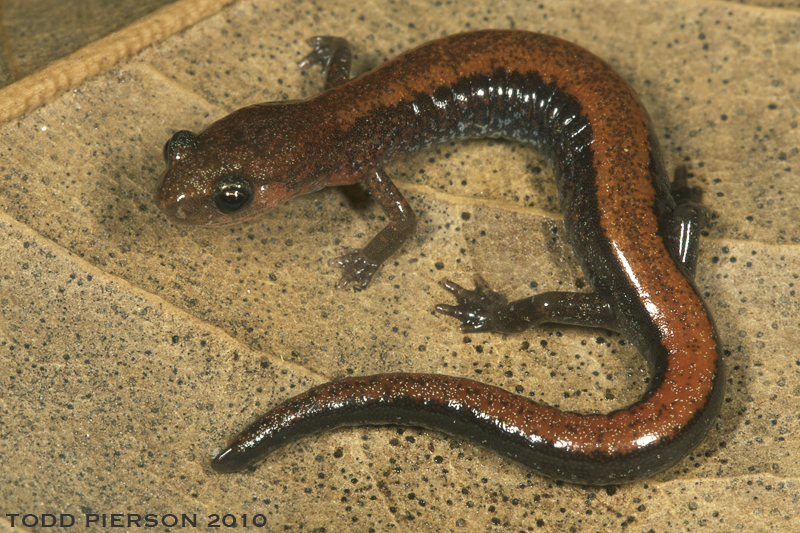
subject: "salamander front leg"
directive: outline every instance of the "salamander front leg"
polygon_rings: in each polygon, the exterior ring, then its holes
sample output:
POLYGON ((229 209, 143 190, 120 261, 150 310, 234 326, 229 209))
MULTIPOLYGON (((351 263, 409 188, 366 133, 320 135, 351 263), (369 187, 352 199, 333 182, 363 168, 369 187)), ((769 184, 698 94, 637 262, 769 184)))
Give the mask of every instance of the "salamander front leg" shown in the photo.
POLYGON ((461 330, 467 332, 483 331, 488 332, 511 333, 519 332, 543 323, 556 323, 618 330, 617 320, 612 311, 608 299, 595 293, 547 292, 509 303, 506 297, 499 293, 491 290, 481 276, 474 275, 475 290, 468 290, 448 280, 443 280, 440 284, 458 300, 456 305, 438 304, 435 309, 441 313, 462 320, 461 330))
MULTIPOLYGON (((389 224, 362 249, 353 251, 330 261, 329 265, 344 269, 344 273, 337 285, 338 288, 346 288, 352 285, 358 285, 363 288, 367 286, 383 262, 403 244, 413 232, 416 226, 416 217, 405 199, 382 168, 378 168, 361 179, 361 183, 381 205, 389 220, 389 224)), ((302 69, 312 65, 321 65, 325 79, 324 91, 349 81, 352 59, 352 47, 346 40, 338 37, 320 36, 307 40, 313 50, 298 64, 302 69)))
POLYGON ((364 248, 333 259, 328 263, 332 266, 342 268, 344 272, 337 286, 342 289, 354 284, 366 287, 383 262, 400 248, 405 241, 412 235, 416 226, 416 216, 403 196, 383 170, 379 169, 362 179, 362 183, 380 204, 390 221, 364 248))
POLYGON ((312 65, 319 65, 322 69, 322 74, 325 79, 324 91, 342 84, 349 80, 352 61, 352 47, 349 42, 342 38, 327 36, 317 36, 310 38, 307 42, 312 48, 311 52, 297 64, 301 68, 306 68, 312 65))

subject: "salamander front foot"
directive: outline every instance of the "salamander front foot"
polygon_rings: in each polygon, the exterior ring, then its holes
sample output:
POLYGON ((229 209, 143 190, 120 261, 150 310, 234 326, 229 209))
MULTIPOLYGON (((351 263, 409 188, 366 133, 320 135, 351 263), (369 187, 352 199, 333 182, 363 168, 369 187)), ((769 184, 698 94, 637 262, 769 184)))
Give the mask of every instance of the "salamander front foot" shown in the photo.
POLYGON ((307 40, 307 44, 311 45, 312 51, 297 64, 301 68, 307 68, 316 64, 326 70, 334 51, 339 46, 348 46, 346 40, 340 38, 329 36, 315 36, 307 40))
POLYGON ((361 288, 365 289, 380 266, 380 262, 376 262, 365 256, 362 250, 357 250, 330 260, 328 265, 343 269, 343 274, 337 284, 337 288, 344 289, 354 284, 360 285, 361 288))
POLYGON ((468 290, 449 280, 444 280, 439 284, 457 299, 457 305, 438 304, 434 308, 439 312, 461 320, 460 330, 466 332, 489 331, 503 331, 502 324, 507 311, 508 300, 505 296, 490 289, 482 276, 475 274, 474 279, 475 290, 468 290))
POLYGON ((328 89, 342 84, 348 80, 352 59, 352 49, 350 44, 342 38, 327 36, 318 36, 307 40, 308 44, 312 47, 312 51, 297 64, 302 70, 316 64, 322 68, 322 74, 326 81, 324 89, 328 89))

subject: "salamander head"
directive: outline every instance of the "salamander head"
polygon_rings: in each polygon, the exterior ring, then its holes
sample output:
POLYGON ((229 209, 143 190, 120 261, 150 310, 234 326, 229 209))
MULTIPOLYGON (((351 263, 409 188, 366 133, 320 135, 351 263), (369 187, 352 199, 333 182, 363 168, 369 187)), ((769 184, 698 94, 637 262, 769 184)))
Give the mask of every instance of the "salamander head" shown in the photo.
POLYGON ((167 167, 159 181, 155 195, 156 204, 174 223, 195 225, 226 225, 239 223, 265 213, 296 195, 318 189, 314 178, 317 171, 308 164, 308 159, 295 156, 308 150, 309 139, 296 130, 296 113, 286 112, 288 106, 286 102, 279 105, 259 105, 242 109, 218 121, 199 134, 179 130, 164 146, 164 157, 167 167))

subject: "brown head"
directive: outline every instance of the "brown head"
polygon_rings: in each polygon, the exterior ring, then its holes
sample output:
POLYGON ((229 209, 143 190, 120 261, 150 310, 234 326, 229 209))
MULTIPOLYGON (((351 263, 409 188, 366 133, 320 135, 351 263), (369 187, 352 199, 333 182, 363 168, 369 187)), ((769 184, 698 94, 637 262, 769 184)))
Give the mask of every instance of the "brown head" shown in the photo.
POLYGON ((315 153, 320 132, 319 124, 309 120, 308 113, 299 102, 283 102, 279 104, 262 104, 241 109, 214 123, 199 134, 183 131, 176 132, 164 147, 164 156, 167 167, 159 181, 155 195, 157 206, 173 221, 181 224, 202 225, 225 225, 239 223, 262 214, 297 195, 319 189, 325 184, 329 165, 314 164, 308 154, 315 153))

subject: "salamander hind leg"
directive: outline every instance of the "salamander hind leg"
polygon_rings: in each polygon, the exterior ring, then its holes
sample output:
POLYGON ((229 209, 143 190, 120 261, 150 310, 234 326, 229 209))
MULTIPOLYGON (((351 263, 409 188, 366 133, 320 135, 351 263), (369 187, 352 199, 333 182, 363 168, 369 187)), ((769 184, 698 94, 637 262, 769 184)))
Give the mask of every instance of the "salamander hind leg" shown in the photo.
POLYGON ((670 217, 669 224, 666 234, 667 240, 672 257, 683 269, 690 278, 694 277, 699 249, 699 240, 700 232, 709 222, 711 218, 711 212, 707 207, 701 204, 702 190, 698 187, 689 187, 688 182, 688 168, 684 165, 680 165, 675 169, 674 178, 671 184, 670 191, 676 203, 676 207, 670 217))
POLYGON ((467 332, 488 331, 503 333, 519 332, 543 323, 554 323, 603 328, 618 331, 617 321, 607 297, 596 293, 546 292, 511 302, 503 295, 490 289, 481 276, 474 275, 475 290, 468 290, 448 280, 444 280, 441 285, 457 299, 456 305, 440 304, 435 307, 438 312, 461 320, 460 330, 467 332))
POLYGON ((488 331, 502 331, 503 323, 508 300, 504 295, 490 289, 482 276, 475 274, 474 279, 475 290, 468 290, 449 280, 444 280, 439 284, 457 299, 457 305, 438 304, 435 308, 438 312, 458 319, 462 322, 460 329, 465 332, 488 331))
POLYGON ((673 179, 670 185, 670 193, 678 205, 685 205, 689 204, 696 205, 702 205, 702 200, 703 190, 699 187, 692 187, 688 185, 689 171, 687 164, 681 164, 675 167, 673 175, 673 179))

